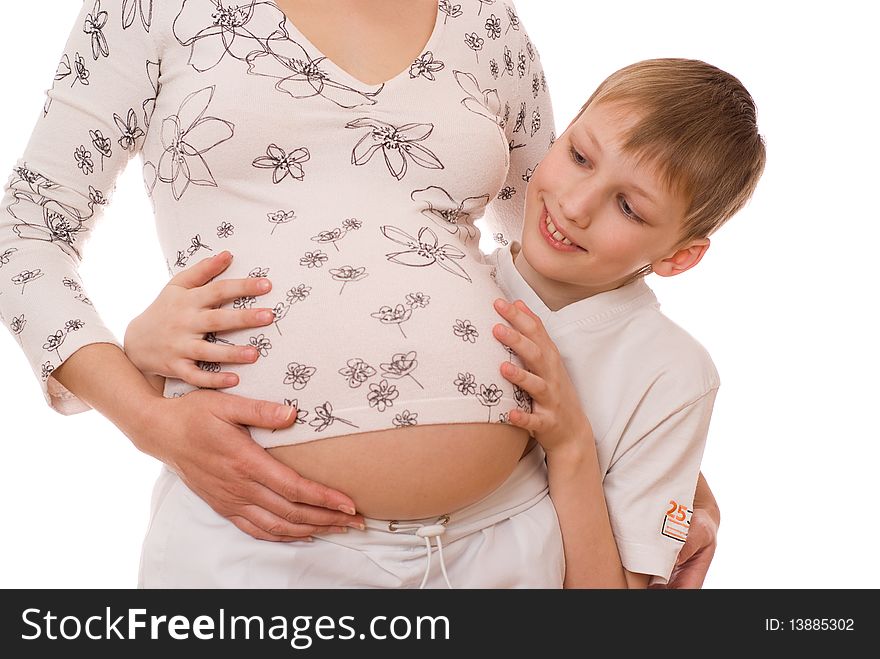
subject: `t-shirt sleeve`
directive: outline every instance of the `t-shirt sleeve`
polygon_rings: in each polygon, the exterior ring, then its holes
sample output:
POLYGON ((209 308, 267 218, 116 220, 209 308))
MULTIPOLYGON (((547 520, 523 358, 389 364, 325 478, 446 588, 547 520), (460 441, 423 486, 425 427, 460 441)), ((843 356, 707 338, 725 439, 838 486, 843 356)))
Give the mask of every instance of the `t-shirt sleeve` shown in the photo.
POLYGON ((549 89, 538 51, 530 39, 512 4, 505 3, 498 13, 509 38, 505 40, 499 56, 489 63, 493 74, 497 71, 499 84, 512 76, 512 84, 499 88, 508 90, 501 102, 501 127, 508 143, 509 165, 505 181, 500 191, 488 206, 485 215, 477 222, 481 232, 480 248, 487 253, 521 238, 527 184, 535 168, 555 140, 555 125, 549 89))
POLYGON ((611 523, 623 565, 629 571, 656 576, 651 583, 667 583, 680 550, 686 539, 701 462, 717 388, 713 388, 696 400, 671 414, 622 454, 611 466, 604 479, 604 490, 611 523))
POLYGON ((159 86, 159 50, 157 46, 157 3, 140 3, 123 0, 86 0, 75 21, 26 149, 6 182, 0 204, 0 318, 25 353, 50 406, 61 414, 73 414, 91 409, 50 376, 53 371, 82 346, 93 343, 120 344, 91 303, 78 272, 85 245, 115 187, 116 180, 131 158, 142 149, 159 86))

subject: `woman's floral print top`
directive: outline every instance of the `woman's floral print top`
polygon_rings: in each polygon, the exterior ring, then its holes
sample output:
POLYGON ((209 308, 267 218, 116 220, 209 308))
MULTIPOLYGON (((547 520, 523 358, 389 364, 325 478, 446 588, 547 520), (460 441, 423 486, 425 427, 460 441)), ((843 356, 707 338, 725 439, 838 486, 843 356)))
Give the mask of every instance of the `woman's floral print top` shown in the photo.
MULTIPOLYGON (((241 383, 227 392, 298 406, 297 424, 285 431, 251 430, 264 447, 303 442, 337 435, 421 424, 506 421, 508 410, 524 403, 500 375, 499 363, 514 358, 491 336, 496 317, 491 301, 500 294, 479 245, 503 244, 519 236, 527 179, 554 139, 552 110, 539 58, 511 2, 439 1, 434 28, 420 55, 384 84, 365 84, 322 55, 271 0, 85 0, 67 43, 28 146, 9 177, 0 206, 0 315, 27 356, 50 404, 65 415, 89 409, 50 375, 81 346, 97 342, 118 343, 89 299, 78 271, 85 244, 123 169, 137 155, 170 274, 228 248, 236 258, 223 277, 268 276, 274 288, 267 296, 235 299, 228 308, 273 308, 275 323, 258 329, 208 334, 205 340, 256 346, 260 356, 255 364, 223 367, 239 373, 241 383)), ((180 396, 194 388, 178 380, 167 381, 165 396, 180 396)), ((202 369, 217 371, 220 364, 200 363, 202 369)))

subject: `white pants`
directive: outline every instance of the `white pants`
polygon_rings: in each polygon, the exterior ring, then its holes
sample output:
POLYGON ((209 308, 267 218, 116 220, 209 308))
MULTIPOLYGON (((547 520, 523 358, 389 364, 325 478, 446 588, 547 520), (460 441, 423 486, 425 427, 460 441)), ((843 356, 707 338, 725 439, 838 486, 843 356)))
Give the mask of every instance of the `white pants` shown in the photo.
POLYGON ((143 546, 139 578, 140 588, 419 588, 428 572, 425 588, 446 588, 447 580, 454 588, 561 588, 565 571, 561 532, 549 495, 544 453, 537 445, 518 464, 512 475, 499 488, 480 501, 447 516, 392 525, 386 520, 366 519, 367 530, 350 529, 347 533, 316 536, 314 542, 283 543, 257 540, 241 531, 185 486, 174 473, 163 467, 153 492, 151 520, 143 546))

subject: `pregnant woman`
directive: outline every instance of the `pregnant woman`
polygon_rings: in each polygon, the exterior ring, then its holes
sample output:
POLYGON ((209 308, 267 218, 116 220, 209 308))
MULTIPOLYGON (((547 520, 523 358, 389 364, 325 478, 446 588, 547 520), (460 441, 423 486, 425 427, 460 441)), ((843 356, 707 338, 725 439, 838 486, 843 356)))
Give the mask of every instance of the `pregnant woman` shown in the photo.
POLYGON ((497 365, 510 357, 490 334, 498 289, 481 257, 475 220, 485 214, 498 242, 518 233, 525 183, 553 140, 552 112, 538 56, 510 3, 356 2, 165 0, 86 0, 59 66, 41 118, 7 186, 0 238, 3 319, 20 340, 51 404, 67 414, 95 406, 143 449, 167 463, 154 491, 152 519, 141 562, 143 586, 405 586, 443 583, 424 569, 425 547, 447 545, 443 577, 469 587, 559 586, 562 579, 562 550, 540 449, 530 449, 527 432, 499 421, 528 400, 501 377, 497 365), (232 310, 271 308, 263 333, 231 332, 214 340, 255 346, 260 357, 242 373, 234 394, 279 403, 292 414, 284 421, 270 418, 270 405, 244 406, 239 399, 167 379, 161 397, 112 344, 117 343, 88 302, 76 270, 84 242, 127 161, 139 153, 170 274, 225 248, 237 255, 223 278, 254 278, 253 292, 233 300, 232 310), (362 525, 351 504, 367 517, 366 531, 327 535, 312 544, 260 542, 308 535, 318 526, 362 525), (327 488, 294 479, 284 465, 327 488), (270 293, 258 285, 269 275, 276 286, 270 293), (268 467, 261 446, 282 465, 268 467), (291 505, 286 498, 323 507, 291 505))

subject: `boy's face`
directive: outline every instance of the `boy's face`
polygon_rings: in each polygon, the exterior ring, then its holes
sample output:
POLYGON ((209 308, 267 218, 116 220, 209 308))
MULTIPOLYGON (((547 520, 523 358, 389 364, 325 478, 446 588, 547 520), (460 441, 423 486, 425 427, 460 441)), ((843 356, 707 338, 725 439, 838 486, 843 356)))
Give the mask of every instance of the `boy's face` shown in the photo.
POLYGON ((542 298, 554 300, 556 307, 621 286, 637 271, 649 264, 660 275, 676 274, 696 264, 708 245, 707 238, 683 246, 679 244, 687 202, 683 196, 666 188, 659 175, 650 164, 639 164, 636 157, 621 151, 624 137, 639 117, 632 111, 617 105, 600 103, 589 107, 558 139, 532 175, 528 187, 522 239, 522 250, 530 284, 542 298))

